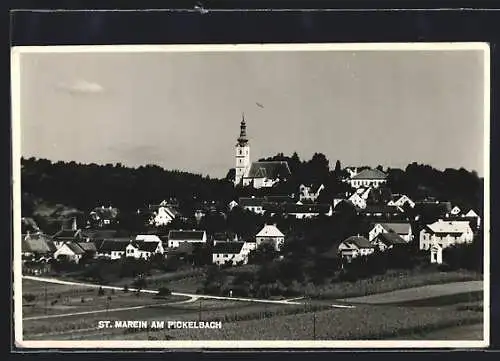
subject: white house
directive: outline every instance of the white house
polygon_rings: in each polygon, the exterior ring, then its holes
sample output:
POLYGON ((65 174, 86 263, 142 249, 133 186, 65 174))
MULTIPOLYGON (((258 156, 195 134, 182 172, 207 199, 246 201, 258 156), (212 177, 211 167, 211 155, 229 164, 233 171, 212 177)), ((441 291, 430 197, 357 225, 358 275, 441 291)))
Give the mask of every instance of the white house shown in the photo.
POLYGON ((474 235, 471 227, 469 221, 453 221, 439 220, 426 226, 420 233, 420 250, 429 250, 432 245, 438 244, 440 247, 445 248, 451 245, 457 244, 472 243, 474 235))
POLYGON ((275 225, 265 225, 257 234, 255 238, 256 240, 256 246, 259 247, 260 245, 265 243, 274 245, 275 250, 279 251, 283 245, 285 236, 275 225))
POLYGON ((151 234, 140 234, 136 236, 135 241, 154 242, 161 242, 161 240, 157 235, 151 234))
POLYGON ((476 219, 476 227, 478 227, 479 228, 481 224, 481 219, 479 215, 473 210, 472 209, 467 212, 468 213, 462 214, 462 217, 467 218, 476 219))
POLYGON ((118 240, 110 239, 112 240, 104 240, 97 249, 97 257, 101 257, 106 258, 113 260, 120 259, 125 255, 126 249, 131 240, 126 240, 122 239, 118 240))
POLYGON ((377 169, 366 169, 350 177, 347 181, 353 188, 366 187, 372 187, 376 188, 383 184, 387 182, 387 175, 383 172, 377 169))
POLYGON ((238 207, 238 203, 234 200, 233 200, 228 204, 228 208, 230 211, 233 210, 237 205, 238 207))
POLYGON ((168 235, 168 248, 177 248, 180 244, 184 242, 191 243, 195 243, 206 244, 207 240, 207 236, 205 231, 201 230, 171 230, 168 235))
POLYGON ((351 236, 339 244, 338 251, 340 255, 343 259, 351 260, 359 256, 367 256, 371 254, 375 251, 375 247, 365 238, 360 236, 351 236))
POLYGON ((438 264, 442 264, 443 262, 443 248, 438 244, 433 244, 430 249, 430 262, 433 263, 438 264))
POLYGON ((356 207, 361 209, 365 209, 367 205, 366 199, 362 197, 363 196, 356 192, 355 192, 348 198, 348 202, 349 201, 356 207))
POLYGON ((167 206, 163 205, 161 205, 157 207, 157 208, 153 213, 149 221, 150 225, 153 225, 157 227, 164 226, 168 225, 170 223, 174 220, 176 216, 173 210, 167 206))
POLYGON ((320 186, 315 185, 311 185, 307 186, 303 184, 302 183, 299 187, 299 197, 300 201, 310 201, 315 202, 319 196, 320 192, 325 188, 323 184, 318 185, 320 186))
POLYGON ((266 199, 262 197, 257 197, 251 196, 253 197, 243 197, 239 198, 239 206, 244 209, 253 212, 257 214, 264 214, 264 204, 266 201, 266 199))
POLYGON ((245 264, 248 262, 249 247, 245 247, 245 242, 218 242, 212 249, 212 260, 213 264, 220 265, 229 264, 233 265, 237 265, 238 263, 245 264))
POLYGON ((132 257, 138 259, 148 259, 155 254, 163 254, 164 250, 161 241, 157 242, 149 241, 137 241, 129 243, 126 248, 126 257, 132 257))
POLYGON ((415 201, 414 203, 408 196, 399 194, 393 194, 387 204, 388 206, 392 206, 403 207, 408 204, 412 209, 415 205, 415 201))
POLYGON ((369 241, 373 240, 381 233, 394 233, 398 235, 407 242, 410 242, 413 238, 412 229, 410 223, 376 223, 370 231, 368 237, 369 241))
POLYGON ((66 242, 54 252, 54 258, 58 259, 63 257, 72 262, 79 263, 83 256, 87 254, 88 255, 94 256, 96 252, 95 245, 91 242, 66 242))

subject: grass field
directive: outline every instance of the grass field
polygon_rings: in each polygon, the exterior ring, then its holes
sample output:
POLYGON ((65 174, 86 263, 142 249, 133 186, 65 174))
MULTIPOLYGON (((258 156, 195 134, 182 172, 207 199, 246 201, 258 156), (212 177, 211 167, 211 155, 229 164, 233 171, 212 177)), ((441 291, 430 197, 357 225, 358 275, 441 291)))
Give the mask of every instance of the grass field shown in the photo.
MULTIPOLYGON (((23 307, 24 318, 33 317, 23 321, 24 339, 65 340, 69 339, 130 340, 166 339, 183 340, 292 340, 419 339, 430 339, 434 337, 467 337, 462 339, 479 339, 477 331, 483 320, 481 282, 450 283, 434 282, 434 286, 424 286, 420 288, 407 288, 435 276, 424 275, 420 277, 414 275, 401 290, 354 298, 356 309, 331 309, 331 301, 324 298, 312 299, 308 306, 300 305, 267 304, 227 300, 213 300, 182 297, 172 297, 165 299, 156 299, 150 294, 142 294, 138 297, 132 292, 115 291, 114 295, 108 289, 105 296, 98 297, 96 289, 55 284, 48 284, 31 280, 23 280, 23 292, 34 294, 36 298, 35 306, 23 307), (97 325, 100 320, 183 321, 212 320, 223 321, 222 329, 147 330, 97 329, 97 325), (50 306, 46 316, 57 314, 70 314, 53 318, 44 318, 45 291, 49 302, 58 300, 57 304, 50 306), (448 334, 438 332, 445 329, 453 330, 448 334), (75 313, 90 312, 83 316, 75 313), (112 298, 108 305, 108 295, 112 298), (86 301, 81 304, 82 296, 86 301)), ((473 277, 458 273, 446 280, 473 277)), ((393 287, 394 283, 390 287, 381 285, 378 289, 384 290, 393 287)), ((188 277, 177 281, 181 282, 195 277, 188 277)))

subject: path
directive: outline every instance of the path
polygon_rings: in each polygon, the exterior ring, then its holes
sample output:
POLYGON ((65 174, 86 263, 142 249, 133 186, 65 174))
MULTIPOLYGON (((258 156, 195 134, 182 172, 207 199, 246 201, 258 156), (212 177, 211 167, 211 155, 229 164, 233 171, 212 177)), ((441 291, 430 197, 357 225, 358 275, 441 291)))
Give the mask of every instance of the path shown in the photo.
POLYGON ((467 281, 465 282, 456 282, 450 283, 429 285, 398 290, 389 292, 370 295, 359 297, 340 299, 337 301, 352 303, 379 304, 385 304, 403 302, 426 299, 457 294, 461 294, 471 292, 481 292, 483 289, 483 281, 467 281))

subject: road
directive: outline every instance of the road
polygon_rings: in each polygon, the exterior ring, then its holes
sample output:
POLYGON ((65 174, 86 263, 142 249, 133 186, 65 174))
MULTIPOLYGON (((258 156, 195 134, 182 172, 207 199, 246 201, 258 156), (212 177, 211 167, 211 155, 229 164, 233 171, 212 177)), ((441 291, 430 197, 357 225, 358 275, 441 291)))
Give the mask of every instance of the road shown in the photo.
MULTIPOLYGON (((173 292, 170 294, 177 296, 183 296, 192 299, 208 299, 221 300, 236 301, 275 304, 292 305, 303 305, 306 301, 301 302, 296 298, 285 300, 275 300, 252 298, 217 296, 212 295, 194 294, 177 292, 173 292)), ((124 287, 102 285, 80 282, 68 281, 52 278, 29 276, 23 276, 23 279, 56 284, 73 285, 73 286, 97 288, 101 287, 104 289, 122 290, 124 287)), ((157 290, 153 290, 129 288, 129 291, 135 292, 138 291, 144 293, 155 294, 159 292, 157 290)), ((331 307, 342 308, 353 308, 354 306, 342 304, 338 305, 333 303, 331 307)))

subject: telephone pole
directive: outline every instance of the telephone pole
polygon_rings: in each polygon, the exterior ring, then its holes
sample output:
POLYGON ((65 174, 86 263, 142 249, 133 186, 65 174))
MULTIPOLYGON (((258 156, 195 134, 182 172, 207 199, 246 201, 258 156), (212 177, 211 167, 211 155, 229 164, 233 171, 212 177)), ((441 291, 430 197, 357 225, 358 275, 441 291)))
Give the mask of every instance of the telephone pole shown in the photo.
POLYGON ((202 300, 200 297, 199 304, 199 320, 201 323, 202 313, 202 300))
POLYGON ((49 313, 48 312, 47 301, 47 283, 44 282, 44 302, 45 308, 44 306, 45 314, 49 313))

